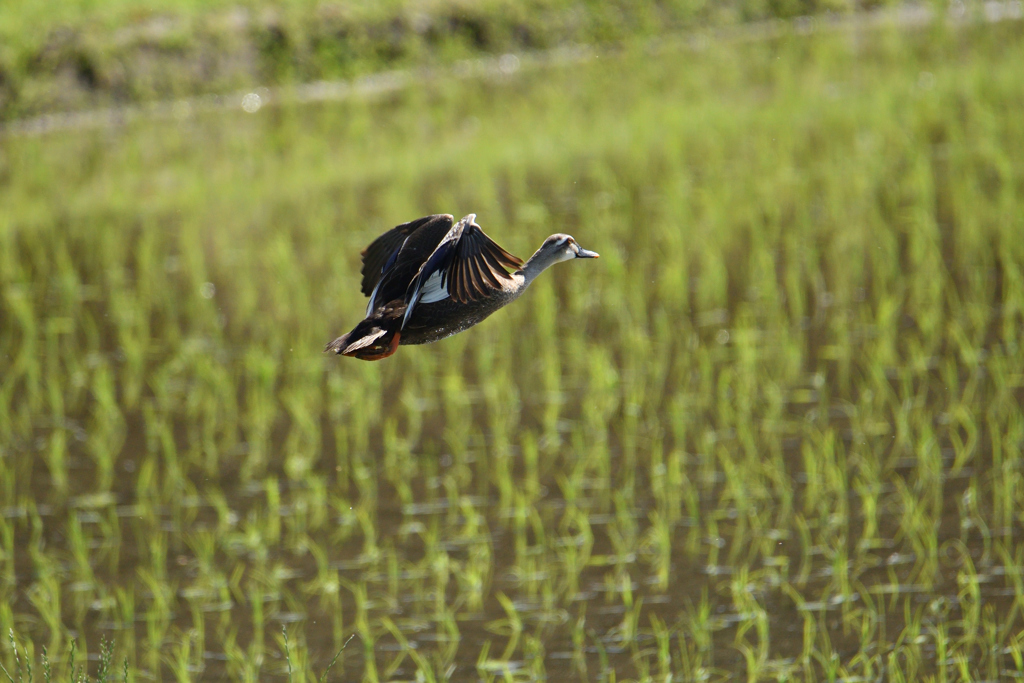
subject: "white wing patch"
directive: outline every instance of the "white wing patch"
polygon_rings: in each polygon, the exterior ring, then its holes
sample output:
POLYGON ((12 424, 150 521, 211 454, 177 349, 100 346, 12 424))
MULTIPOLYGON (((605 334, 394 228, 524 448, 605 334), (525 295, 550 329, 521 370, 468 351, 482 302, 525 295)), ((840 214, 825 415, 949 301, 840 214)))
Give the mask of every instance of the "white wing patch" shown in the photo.
POLYGON ((442 284, 442 271, 436 271, 426 280, 420 290, 418 298, 418 303, 434 303, 449 298, 449 293, 446 288, 442 284))
POLYGON ((383 278, 381 278, 376 285, 371 293, 366 311, 365 317, 369 317, 372 313, 375 308, 376 300, 376 296, 383 278))

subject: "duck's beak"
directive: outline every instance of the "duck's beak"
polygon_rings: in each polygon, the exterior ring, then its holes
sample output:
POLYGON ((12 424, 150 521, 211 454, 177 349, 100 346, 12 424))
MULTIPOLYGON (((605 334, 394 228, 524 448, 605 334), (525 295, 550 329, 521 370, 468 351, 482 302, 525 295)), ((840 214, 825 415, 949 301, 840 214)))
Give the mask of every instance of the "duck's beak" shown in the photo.
POLYGON ((577 246, 576 258, 599 258, 599 254, 596 252, 587 250, 577 246))

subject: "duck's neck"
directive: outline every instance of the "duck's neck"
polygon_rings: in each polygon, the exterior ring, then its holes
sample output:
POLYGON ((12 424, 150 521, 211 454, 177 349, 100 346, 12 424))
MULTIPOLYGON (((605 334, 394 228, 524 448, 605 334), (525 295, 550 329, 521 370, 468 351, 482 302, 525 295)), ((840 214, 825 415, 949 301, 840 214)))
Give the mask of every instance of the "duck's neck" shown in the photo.
POLYGON ((538 275, 549 267, 562 260, 561 253, 557 251, 545 250, 542 248, 536 251, 527 261, 520 270, 519 272, 523 277, 523 283, 520 289, 526 289, 538 275))

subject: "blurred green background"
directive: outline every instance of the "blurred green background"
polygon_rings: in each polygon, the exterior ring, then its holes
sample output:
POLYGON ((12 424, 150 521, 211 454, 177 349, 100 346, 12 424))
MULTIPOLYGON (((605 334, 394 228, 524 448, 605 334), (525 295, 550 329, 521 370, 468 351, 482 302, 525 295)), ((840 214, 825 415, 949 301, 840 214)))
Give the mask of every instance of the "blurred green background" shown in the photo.
MULTIPOLYGON (((981 8, 911 26, 897 14, 848 14, 725 29, 726 22, 824 9, 771 2, 721 17, 702 5, 686 21, 706 27, 669 34, 626 16, 586 51, 530 53, 468 76, 462 56, 494 56, 523 43, 467 44, 364 65, 431 67, 397 88, 306 105, 289 100, 286 87, 308 77, 300 69, 247 84, 284 86, 277 99, 249 114, 233 94, 217 107, 32 134, 15 113, 55 113, 91 102, 141 103, 166 91, 129 96, 95 83, 84 98, 11 109, 0 139, 0 600, 0 661, 12 675, 29 660, 42 681, 41 654, 64 677, 73 640, 93 676, 102 639, 113 639, 114 680, 317 680, 335 660, 327 679, 444 681, 992 680, 1024 677, 1024 350, 1024 76, 1024 23, 1009 3, 1000 22, 971 21, 981 8), (552 232, 568 232, 603 258, 552 268, 517 302, 468 332, 373 363, 321 355, 324 344, 360 320, 359 250, 391 226, 431 212, 473 213, 500 245, 525 258, 552 232)), ((160 5, 78 3, 37 28, 43 45, 58 29, 112 31, 163 16, 160 5)), ((436 5, 422 11, 504 17, 512 4, 436 5)), ((328 6, 293 2, 271 10, 311 18, 328 6)), ((602 13, 585 3, 579 25, 601 25, 602 13)), ((30 17, 29 3, 12 3, 0 15, 30 17)), ((555 31, 546 46, 557 47, 577 34, 555 31)), ((357 12, 410 11, 397 3, 357 12)))

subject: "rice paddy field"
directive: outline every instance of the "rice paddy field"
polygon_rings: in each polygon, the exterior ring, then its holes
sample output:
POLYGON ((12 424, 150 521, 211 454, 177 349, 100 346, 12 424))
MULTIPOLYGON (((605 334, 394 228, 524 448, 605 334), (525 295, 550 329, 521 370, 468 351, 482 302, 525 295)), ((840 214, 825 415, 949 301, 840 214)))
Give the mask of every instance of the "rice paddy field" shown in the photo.
POLYGON ((119 126, 0 137, 0 633, 0 661, 15 681, 28 662, 41 681, 43 648, 54 676, 113 660, 108 680, 583 681, 991 681, 1024 678, 1024 76, 1024 22, 802 32, 800 24, 758 40, 668 39, 483 76, 425 78, 394 91, 334 102, 201 112, 119 126), (504 248, 525 258, 552 232, 569 232, 602 259, 564 264, 543 275, 519 301, 466 333, 374 363, 322 355, 322 346, 362 318, 358 252, 388 227, 433 212, 471 213, 504 248))

